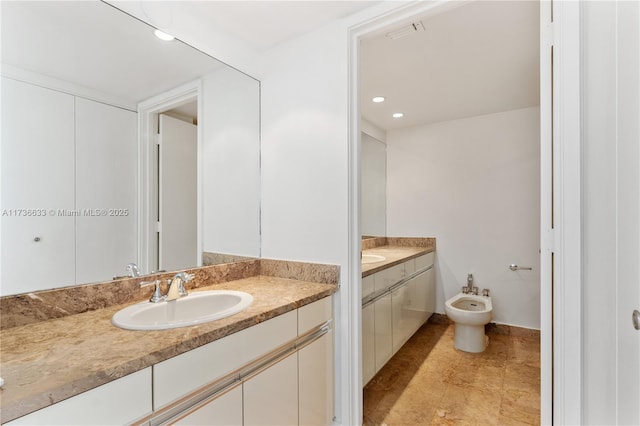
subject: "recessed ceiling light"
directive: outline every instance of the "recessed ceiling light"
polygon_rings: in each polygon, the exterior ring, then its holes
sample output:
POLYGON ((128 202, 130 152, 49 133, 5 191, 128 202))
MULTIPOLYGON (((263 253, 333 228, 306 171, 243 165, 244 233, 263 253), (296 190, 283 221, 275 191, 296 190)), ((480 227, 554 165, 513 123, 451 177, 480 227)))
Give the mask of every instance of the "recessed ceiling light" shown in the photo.
POLYGON ((157 29, 154 31, 154 35, 160 39, 164 41, 171 41, 175 39, 175 37, 171 35, 157 29))
POLYGON ((381 96, 377 96, 373 98, 372 97, 372 101, 375 103, 379 103, 384 101, 385 99, 385 98, 381 96))
POLYGON ((393 116, 395 118, 400 118, 404 116, 404 114, 402 113, 394 113, 393 116))

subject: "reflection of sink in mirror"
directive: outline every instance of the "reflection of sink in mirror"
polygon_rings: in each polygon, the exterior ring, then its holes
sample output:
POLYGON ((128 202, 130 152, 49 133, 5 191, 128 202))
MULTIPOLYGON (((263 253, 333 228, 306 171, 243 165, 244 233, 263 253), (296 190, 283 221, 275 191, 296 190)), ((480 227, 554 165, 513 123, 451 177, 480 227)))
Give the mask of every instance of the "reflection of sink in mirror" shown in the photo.
POLYGON ((387 259, 384 256, 368 254, 363 254, 362 257, 362 264, 368 264, 380 262, 381 262, 387 259))
POLYGON ((112 317, 112 323, 121 328, 132 330, 161 330, 196 325, 224 318, 243 311, 253 303, 253 297, 249 294, 244 292, 228 290, 214 290, 210 291, 195 292, 174 301, 157 303, 145 302, 130 306, 119 311, 112 317))

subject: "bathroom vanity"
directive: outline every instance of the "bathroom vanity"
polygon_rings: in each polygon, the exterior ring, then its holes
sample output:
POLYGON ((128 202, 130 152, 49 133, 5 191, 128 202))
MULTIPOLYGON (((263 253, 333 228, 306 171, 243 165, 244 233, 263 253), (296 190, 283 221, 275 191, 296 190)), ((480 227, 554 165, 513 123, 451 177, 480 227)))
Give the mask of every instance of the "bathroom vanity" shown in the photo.
MULTIPOLYGON (((229 317, 195 326, 155 331, 130 331, 115 327, 111 322, 113 314, 131 303, 115 305, 58 318, 2 329, 2 376, 5 380, 2 396, 1 422, 11 424, 179 424, 330 424, 333 418, 333 366, 332 295, 337 289, 338 267, 263 260, 248 261, 247 276, 217 283, 203 282, 192 291, 225 289, 248 292, 254 297, 253 304, 244 311, 229 317)), ((222 272, 227 264, 195 269, 222 272)), ((3 310, 8 306, 4 299, 3 310)))
POLYGON ((434 270, 435 240, 432 244, 425 244, 418 246, 383 245, 363 250, 363 255, 378 256, 385 259, 378 262, 364 263, 362 267, 362 340, 363 366, 363 386, 370 381, 373 377, 420 327, 425 323, 435 310, 435 283, 434 270))

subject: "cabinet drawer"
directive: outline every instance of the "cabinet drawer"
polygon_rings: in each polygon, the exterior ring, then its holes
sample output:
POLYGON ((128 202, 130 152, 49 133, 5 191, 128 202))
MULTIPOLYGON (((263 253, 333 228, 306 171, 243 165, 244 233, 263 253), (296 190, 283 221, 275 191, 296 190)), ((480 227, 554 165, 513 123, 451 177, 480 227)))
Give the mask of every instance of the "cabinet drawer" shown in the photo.
POLYGON ((7 425, 79 425, 102 424, 129 424, 151 412, 151 367, 144 369, 73 397, 15 420, 7 425))
POLYGON ((415 258, 416 271, 419 270, 424 269, 434 264, 434 256, 435 252, 431 252, 426 254, 419 257, 415 258))
POLYGON ((297 335, 297 311, 292 311, 187 352, 157 364, 153 368, 153 377, 154 409, 157 409, 194 390, 242 366, 252 360, 291 340, 295 339, 297 335))
POLYGON ((408 276, 416 272, 416 264, 415 259, 411 259, 405 262, 404 261, 405 271, 405 276, 408 276))
POLYGON ((332 297, 325 297, 325 298, 304 306, 298 309, 298 335, 302 335, 313 328, 324 323, 332 318, 332 297))
POLYGON ((405 264, 400 264, 384 270, 374 274, 374 285, 375 291, 378 291, 386 289, 393 285, 402 279, 405 275, 405 264))
POLYGON ((375 292, 375 287, 374 280, 375 274, 362 278, 362 298, 364 298, 371 294, 375 292))

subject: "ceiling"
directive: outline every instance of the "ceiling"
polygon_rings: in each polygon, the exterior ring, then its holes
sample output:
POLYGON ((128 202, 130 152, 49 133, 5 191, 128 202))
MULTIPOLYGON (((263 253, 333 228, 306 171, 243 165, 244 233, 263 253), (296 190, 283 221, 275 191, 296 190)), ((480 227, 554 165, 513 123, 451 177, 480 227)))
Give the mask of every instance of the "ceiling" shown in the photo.
POLYGON ((312 31, 332 21, 349 15, 376 4, 381 1, 362 0, 358 1, 308 1, 180 1, 180 7, 190 9, 193 13, 227 33, 245 42, 256 52, 263 52, 286 40, 291 39, 312 31))
POLYGON ((179 41, 164 42, 153 35, 153 28, 105 3, 97 1, 1 1, 1 54, 2 64, 14 67, 81 86, 118 99, 121 105, 131 107, 141 101, 225 67, 221 62, 179 41))
POLYGON ((416 17, 411 22, 422 21, 426 30, 393 40, 384 35, 407 24, 397 25, 362 40, 360 63, 360 104, 363 118, 383 129, 388 130, 457 119, 539 105, 539 1, 475 1, 431 17, 416 17), (383 96, 387 99, 380 104, 370 101, 375 96, 383 96), (404 112, 403 118, 392 118, 394 112, 404 112))

